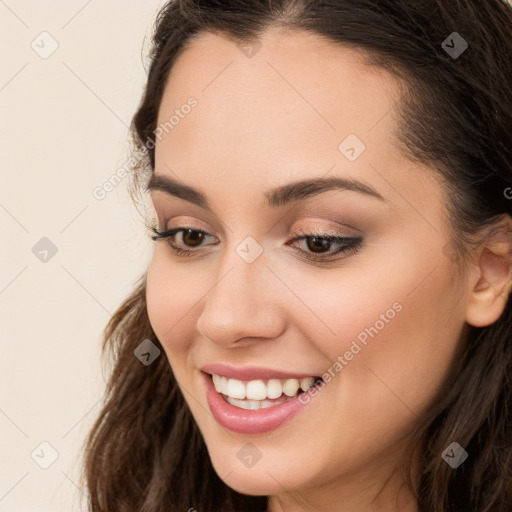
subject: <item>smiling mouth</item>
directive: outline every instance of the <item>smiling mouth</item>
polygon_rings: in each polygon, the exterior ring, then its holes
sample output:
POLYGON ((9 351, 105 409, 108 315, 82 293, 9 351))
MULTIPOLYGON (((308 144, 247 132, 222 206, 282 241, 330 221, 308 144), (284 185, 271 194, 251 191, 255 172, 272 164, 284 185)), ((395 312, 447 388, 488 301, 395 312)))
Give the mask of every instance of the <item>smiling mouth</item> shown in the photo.
POLYGON ((315 385, 323 381, 321 377, 312 377, 281 379, 260 379, 247 381, 243 381, 215 374, 210 375, 216 391, 220 394, 225 401, 234 406, 242 409, 251 410, 257 410, 275 406, 295 399, 301 394, 306 392, 315 385))

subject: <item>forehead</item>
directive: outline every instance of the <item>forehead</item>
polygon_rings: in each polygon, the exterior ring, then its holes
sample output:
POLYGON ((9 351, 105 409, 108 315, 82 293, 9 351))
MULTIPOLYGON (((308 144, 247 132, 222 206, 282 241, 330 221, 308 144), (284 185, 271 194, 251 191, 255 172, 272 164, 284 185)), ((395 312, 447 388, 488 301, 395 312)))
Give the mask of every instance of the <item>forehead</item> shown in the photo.
MULTIPOLYGON (((199 105, 194 111, 193 121, 182 124, 190 127, 195 121, 209 129, 205 123, 216 123, 216 130, 210 133, 210 139, 217 134, 243 134, 264 127, 269 139, 277 131, 284 137, 288 134, 294 138, 305 131, 311 141, 320 137, 337 139, 347 133, 355 132, 362 138, 380 123, 388 134, 392 119, 390 111, 398 98, 397 84, 389 73, 381 69, 364 64, 364 54, 359 51, 336 45, 315 34, 292 31, 283 32, 274 29, 265 33, 259 41, 260 46, 252 57, 247 57, 241 46, 221 35, 204 32, 191 42, 172 67, 159 111, 158 122, 162 123, 192 95, 198 99, 199 105)), ((173 130, 173 136, 186 131, 180 125, 180 130, 173 130)))
POLYGON ((396 166, 403 159, 394 145, 396 104, 400 96, 400 88, 394 76, 382 69, 364 63, 365 53, 332 43, 317 35, 303 32, 271 30, 262 35, 253 55, 249 57, 241 46, 222 35, 205 32, 193 40, 175 62, 169 76, 159 110, 158 125, 168 124, 155 148, 156 172, 165 173, 169 167, 190 180, 206 180, 212 189, 218 184, 235 183, 252 184, 259 187, 266 183, 324 175, 334 168, 334 174, 375 181, 375 172, 369 164, 380 168, 396 166), (361 156, 352 162, 343 151, 343 142, 349 138, 360 145, 361 156), (192 96, 198 104, 187 114, 180 110, 192 96), (175 119, 170 127, 169 119, 174 115, 175 119))

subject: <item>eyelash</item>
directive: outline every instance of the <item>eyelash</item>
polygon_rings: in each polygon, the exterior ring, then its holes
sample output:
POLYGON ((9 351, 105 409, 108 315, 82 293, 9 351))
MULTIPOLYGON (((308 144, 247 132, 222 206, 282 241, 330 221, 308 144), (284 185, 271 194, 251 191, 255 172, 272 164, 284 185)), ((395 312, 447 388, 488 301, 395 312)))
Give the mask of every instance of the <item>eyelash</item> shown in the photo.
MULTIPOLYGON (((331 261, 332 257, 338 254, 354 254, 358 252, 362 244, 362 237, 352 237, 338 236, 318 231, 308 232, 299 229, 298 237, 293 238, 289 243, 311 238, 317 238, 344 245, 333 252, 319 253, 308 253, 300 249, 294 248, 302 253, 306 259, 317 262, 327 262, 331 261)), ((169 239, 179 232, 184 232, 189 230, 196 233, 200 233, 207 236, 211 236, 209 233, 201 229, 197 229, 188 227, 178 227, 170 230, 159 232, 156 227, 151 227, 154 234, 151 238, 155 241, 169 239)), ((183 249, 177 246, 170 240, 167 241, 168 245, 173 253, 182 257, 190 256, 194 253, 200 252, 200 249, 183 249)))

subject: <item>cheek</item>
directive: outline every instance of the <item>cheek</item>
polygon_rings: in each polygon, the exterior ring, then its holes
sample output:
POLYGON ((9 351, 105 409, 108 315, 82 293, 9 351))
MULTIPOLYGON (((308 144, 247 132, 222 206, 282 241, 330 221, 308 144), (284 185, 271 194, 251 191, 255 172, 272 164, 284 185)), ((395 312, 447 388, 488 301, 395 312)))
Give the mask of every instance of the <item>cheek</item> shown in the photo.
POLYGON ((464 301, 460 300, 460 295, 450 282, 451 268, 440 259, 440 265, 424 280, 424 276, 437 265, 418 262, 412 267, 410 262, 387 267, 382 264, 350 278, 348 271, 334 286, 332 277, 303 278, 295 290, 305 303, 312 305, 315 314, 294 315, 294 321, 298 323, 305 338, 311 341, 330 363, 323 378, 332 382, 339 392, 341 402, 345 403, 348 396, 365 398, 351 401, 347 406, 366 409, 352 412, 368 416, 368 407, 383 414, 394 409, 403 409, 405 403, 418 414, 433 398, 449 374, 464 327, 464 301))
POLYGON ((147 310, 150 323, 156 335, 161 342, 171 363, 174 355, 188 350, 191 334, 195 330, 194 316, 194 307, 202 296, 198 283, 194 282, 194 272, 186 267, 170 263, 164 252, 164 248, 156 248, 147 272, 146 289, 147 310))
POLYGON ((403 283, 404 275, 397 276, 393 283, 382 283, 382 274, 383 270, 381 266, 376 268, 340 268, 312 274, 307 271, 293 274, 291 270, 283 270, 280 274, 285 282, 293 284, 293 293, 301 300, 293 300, 292 296, 286 307, 290 327, 299 327, 302 339, 307 340, 330 361, 334 362, 348 350, 347 358, 351 361, 355 359, 355 353, 362 354, 365 347, 370 347, 372 340, 382 339, 392 324, 400 324, 405 296, 402 290, 408 287, 403 283))

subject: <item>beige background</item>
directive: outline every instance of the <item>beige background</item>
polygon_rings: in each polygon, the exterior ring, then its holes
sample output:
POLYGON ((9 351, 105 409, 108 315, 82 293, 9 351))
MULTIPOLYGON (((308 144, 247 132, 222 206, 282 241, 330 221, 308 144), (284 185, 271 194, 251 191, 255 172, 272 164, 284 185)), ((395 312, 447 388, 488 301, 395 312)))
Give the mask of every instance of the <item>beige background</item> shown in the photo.
POLYGON ((103 184, 127 159, 127 128, 141 96, 145 75, 141 55, 145 34, 149 35, 160 0, 56 0, 47 2, 0 0, 0 237, 0 315, 1 337, 0 378, 0 512, 66 512, 80 510, 78 479, 80 446, 87 430, 98 411, 104 384, 99 356, 101 329, 149 262, 151 246, 141 218, 131 203, 124 181, 101 201, 93 197, 92 189, 103 184), (45 264, 31 250, 42 237, 48 237, 58 250, 45 264), (39 52, 51 51, 54 38, 60 47, 45 60, 31 48, 32 41, 39 52), (39 443, 46 441, 58 452, 58 459, 45 470, 40 466, 51 462, 52 450, 39 443), (52 36, 38 36, 45 30, 52 36))
POLYGON ((0 378, 0 512, 68 512, 78 510, 83 489, 78 488, 81 443, 99 409, 104 383, 99 359, 101 330, 149 262, 151 246, 140 217, 131 202, 123 182, 100 201, 93 196, 93 190, 111 177, 125 163, 128 126, 141 96, 145 75, 141 53, 145 35, 150 36, 155 13, 163 0, 56 0, 47 2, 0 0, 0 235, 0 315, 1 337, 0 378), (32 248, 45 236, 58 248, 54 256, 40 248, 34 254, 32 248), (59 457, 46 469, 40 467, 51 463, 54 449, 59 457), (57 43, 56 52, 47 55, 57 43))

